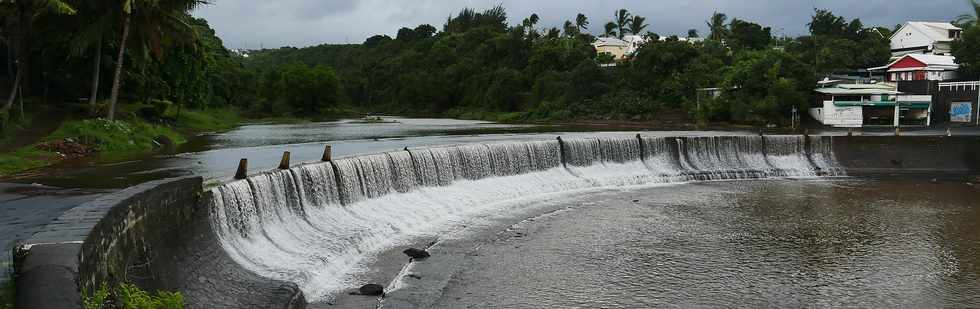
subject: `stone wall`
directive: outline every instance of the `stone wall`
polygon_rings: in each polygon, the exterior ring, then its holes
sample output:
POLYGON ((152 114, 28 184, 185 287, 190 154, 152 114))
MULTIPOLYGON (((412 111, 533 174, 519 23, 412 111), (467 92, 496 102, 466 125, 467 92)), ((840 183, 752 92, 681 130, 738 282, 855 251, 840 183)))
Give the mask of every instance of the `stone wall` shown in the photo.
POLYGON ((15 265, 18 290, 17 308, 80 308, 82 296, 105 285, 112 286, 122 282, 130 282, 150 291, 157 290, 178 291, 184 294, 188 304, 209 308, 274 307, 302 307, 306 303, 296 285, 263 278, 244 270, 228 257, 211 231, 207 205, 200 203, 203 192, 202 177, 150 182, 109 195, 71 209, 15 249, 15 265))

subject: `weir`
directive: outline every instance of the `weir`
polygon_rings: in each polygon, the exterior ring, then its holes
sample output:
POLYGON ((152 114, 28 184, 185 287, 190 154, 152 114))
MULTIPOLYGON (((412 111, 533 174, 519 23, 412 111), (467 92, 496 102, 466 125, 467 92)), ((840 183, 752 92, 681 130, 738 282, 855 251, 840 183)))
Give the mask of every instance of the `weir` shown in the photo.
POLYGON ((792 136, 639 137, 633 138, 576 139, 416 149, 346 158, 274 171, 210 189, 211 223, 223 247, 232 258, 247 269, 267 278, 296 283, 310 301, 328 300, 331 295, 355 285, 351 280, 371 254, 388 249, 421 233, 436 232, 453 221, 484 213, 504 212, 509 201, 530 201, 542 195, 612 187, 713 180, 728 180, 776 177, 811 177, 844 175, 834 155, 830 138, 792 136))
POLYGON ((974 179, 980 169, 980 137, 903 136, 899 137, 726 136, 710 137, 638 137, 632 138, 573 139, 416 149, 332 160, 329 148, 324 151, 323 162, 278 169, 262 174, 246 175, 245 163, 235 181, 204 189, 201 177, 151 182, 112 194, 72 209, 14 250, 19 307, 31 308, 81 308, 81 294, 90 293, 100 285, 131 281, 144 288, 182 292, 189 307, 218 308, 286 307, 303 308, 308 301, 330 301, 330 296, 364 282, 355 282, 356 273, 364 273, 371 257, 424 236, 438 235, 488 215, 514 214, 544 204, 557 194, 579 194, 626 186, 702 181, 765 178, 921 174, 974 179))

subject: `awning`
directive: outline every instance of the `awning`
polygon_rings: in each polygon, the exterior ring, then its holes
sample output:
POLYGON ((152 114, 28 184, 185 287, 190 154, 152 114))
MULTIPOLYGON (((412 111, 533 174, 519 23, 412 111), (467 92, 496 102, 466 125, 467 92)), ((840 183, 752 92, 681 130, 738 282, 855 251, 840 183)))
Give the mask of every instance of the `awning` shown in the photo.
POLYGON ((929 109, 932 103, 928 102, 906 102, 884 101, 835 101, 834 104, 835 106, 846 107, 865 106, 874 107, 893 107, 897 105, 914 109, 929 109))

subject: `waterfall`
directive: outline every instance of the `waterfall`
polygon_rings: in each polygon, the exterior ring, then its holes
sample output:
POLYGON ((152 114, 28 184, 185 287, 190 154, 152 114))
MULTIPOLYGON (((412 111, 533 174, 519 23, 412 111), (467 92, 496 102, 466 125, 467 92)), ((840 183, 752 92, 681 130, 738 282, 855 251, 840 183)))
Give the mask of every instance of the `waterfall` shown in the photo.
POLYGON ((212 227, 231 257, 246 268, 260 275, 297 283, 311 300, 326 300, 336 292, 355 286, 354 277, 373 255, 422 235, 438 234, 451 226, 484 214, 501 214, 519 207, 533 207, 542 196, 625 186, 705 180, 722 180, 773 177, 804 177, 844 175, 834 156, 829 138, 789 136, 720 136, 716 137, 651 137, 584 139, 466 145, 419 149, 353 157, 269 172, 219 186, 210 190, 212 227))

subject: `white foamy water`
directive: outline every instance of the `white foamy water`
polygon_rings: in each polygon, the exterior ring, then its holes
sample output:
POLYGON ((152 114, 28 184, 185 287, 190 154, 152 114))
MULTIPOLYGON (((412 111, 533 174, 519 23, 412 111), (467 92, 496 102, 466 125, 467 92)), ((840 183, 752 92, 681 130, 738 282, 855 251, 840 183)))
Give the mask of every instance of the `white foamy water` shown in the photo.
POLYGON ((506 210, 508 205, 552 194, 590 189, 700 180, 715 180, 772 177, 809 177, 841 174, 828 141, 816 137, 808 143, 801 137, 723 137, 588 139, 459 146, 405 151, 349 158, 258 175, 212 189, 212 225, 228 254, 242 266, 263 276, 297 283, 310 301, 326 300, 335 293, 355 286, 354 276, 364 271, 364 265, 376 254, 408 242, 416 237, 440 232, 451 226, 483 214, 506 210))

